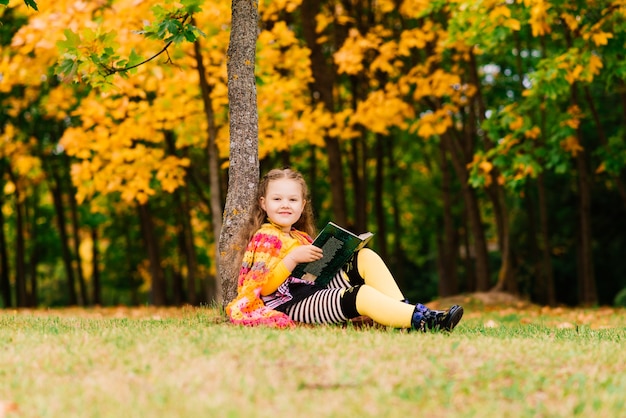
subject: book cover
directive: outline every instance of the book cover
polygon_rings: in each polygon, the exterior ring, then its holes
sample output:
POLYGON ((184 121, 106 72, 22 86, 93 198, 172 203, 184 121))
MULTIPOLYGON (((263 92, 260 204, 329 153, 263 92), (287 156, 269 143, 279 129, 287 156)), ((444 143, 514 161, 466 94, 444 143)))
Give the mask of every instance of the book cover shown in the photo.
POLYGON ((318 284, 323 285, 327 285, 339 270, 350 258, 354 252, 359 250, 365 246, 373 236, 373 233, 369 232, 363 234, 357 235, 347 230, 332 222, 329 222, 314 240, 313 245, 322 248, 323 252, 323 257, 316 261, 309 263, 302 263, 297 265, 294 269, 291 275, 309 281, 314 281, 318 284))

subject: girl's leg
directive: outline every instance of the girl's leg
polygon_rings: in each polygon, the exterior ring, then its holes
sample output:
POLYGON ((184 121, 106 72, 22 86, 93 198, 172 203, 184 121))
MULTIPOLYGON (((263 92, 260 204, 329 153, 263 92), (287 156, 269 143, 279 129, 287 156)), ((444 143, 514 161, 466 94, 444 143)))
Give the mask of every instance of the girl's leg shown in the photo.
POLYGON ((374 288, 397 301, 406 300, 387 266, 379 255, 369 248, 364 248, 357 253, 351 262, 349 262, 345 269, 352 285, 356 285, 364 283, 374 288))
POLYGON ((393 298, 368 285, 363 285, 347 290, 343 297, 345 305, 347 299, 353 296, 356 310, 361 315, 366 315, 379 324, 399 328, 411 328, 423 331, 435 329, 450 331, 456 326, 463 316, 463 308, 457 305, 452 306, 446 311, 437 311, 431 310, 421 304, 411 305, 393 298))
POLYGON ((359 287, 356 297, 356 309, 360 315, 364 315, 370 318, 374 321, 382 325, 398 328, 411 328, 413 315, 415 311, 416 307, 412 305, 402 302, 398 299, 382 292, 372 286, 366 284, 359 287))
POLYGON ((420 304, 414 305, 407 304, 381 292, 373 287, 365 284, 346 288, 328 288, 320 290, 308 297, 286 308, 284 312, 294 321, 313 324, 338 324, 361 315, 365 315, 381 325, 399 328, 413 328, 423 331, 434 329, 452 330, 460 320, 463 314, 463 309, 458 306, 453 306, 447 311, 433 311, 420 304))
POLYGON ((346 313, 342 304, 342 298, 345 288, 329 288, 317 291, 312 295, 288 307, 284 312, 293 320, 299 322, 313 324, 337 324, 346 322, 349 319, 357 315, 352 316, 350 312, 346 313))
POLYGON ((415 306, 404 303, 382 293, 369 285, 361 285, 348 288, 333 288, 321 290, 287 308, 285 312, 291 319, 298 322, 314 324, 336 324, 345 322, 349 319, 362 315, 366 315, 379 324, 399 328, 410 328, 415 306))

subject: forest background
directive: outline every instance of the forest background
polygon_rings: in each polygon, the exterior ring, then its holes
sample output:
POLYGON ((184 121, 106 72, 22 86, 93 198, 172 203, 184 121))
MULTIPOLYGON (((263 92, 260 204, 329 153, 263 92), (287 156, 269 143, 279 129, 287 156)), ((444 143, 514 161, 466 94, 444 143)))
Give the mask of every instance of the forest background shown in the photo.
MULTIPOLYGON (((262 1, 258 5, 260 23, 255 65, 261 171, 288 164, 303 172, 311 186, 313 204, 320 226, 331 219, 358 232, 369 230, 377 233, 372 245, 387 261, 409 298, 421 300, 467 292, 501 290, 544 304, 626 304, 626 209, 624 123, 626 119, 625 1, 363 1, 262 1)), ((231 1, 61 1, 31 9, 17 0, 0 9, 0 306, 116 305, 208 303, 223 297, 215 263, 228 178, 229 140, 227 73, 231 1)))

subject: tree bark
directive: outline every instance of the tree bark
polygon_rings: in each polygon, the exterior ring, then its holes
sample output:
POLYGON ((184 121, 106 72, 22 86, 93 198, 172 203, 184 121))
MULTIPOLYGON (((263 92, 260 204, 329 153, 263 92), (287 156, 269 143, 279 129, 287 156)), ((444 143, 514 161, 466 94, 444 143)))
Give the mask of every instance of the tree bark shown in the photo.
POLYGON ((538 197, 541 231, 541 252, 542 254, 540 279, 543 280, 543 288, 545 292, 544 296, 547 304, 551 306, 556 306, 556 299, 552 261, 550 240, 548 212, 548 204, 546 195, 545 178, 544 173, 539 173, 537 181, 538 197))
POLYGON ((97 306, 102 306, 102 298, 101 285, 99 265, 99 260, 100 258, 98 245, 99 245, 98 226, 91 226, 92 250, 92 303, 97 306))
MULTIPOLYGON (((483 226, 477 197, 475 192, 468 183, 469 177, 466 166, 471 160, 461 155, 455 148, 452 136, 448 133, 446 133, 441 136, 447 149, 450 153, 452 163, 461 184, 462 194, 464 201, 467 218, 473 241, 472 247, 474 251, 475 263, 474 267, 475 273, 475 288, 469 290, 486 291, 489 289, 489 273, 487 247, 484 228, 483 226)), ((466 256, 470 257, 469 252, 466 256)))
POLYGON ((439 296, 450 296, 458 293, 458 276, 457 272, 458 252, 458 241, 456 231, 454 225, 454 218, 452 212, 452 198, 451 194, 452 178, 450 171, 446 149, 442 140, 440 146, 441 161, 440 163, 442 178, 441 196, 443 207, 443 236, 436 234, 440 236, 439 255, 439 275, 438 288, 439 296))
MULTIPOLYGON (((73 239, 74 254, 76 262, 77 279, 79 287, 79 304, 85 306, 89 304, 86 283, 83 275, 82 260, 79 252, 81 239, 80 239, 77 204, 74 191, 71 191, 68 195, 70 206, 71 220, 73 239)), ((69 159, 65 153, 64 155, 64 166, 69 172, 70 168, 69 159)), ((69 188, 72 188, 71 183, 69 188)))
MULTIPOLYGON (((4 232, 4 227, 5 221, 4 214, 1 209, 4 204, 3 197, 4 199, 4 193, 0 191, 0 289, 3 301, 3 307, 13 307, 10 280, 10 268, 8 258, 7 243, 6 236, 4 232)), ((4 183, 3 179, 5 168, 5 161, 0 158, 0 190, 4 190, 4 183)))
MULTIPOLYGON (((513 293, 518 293, 518 287, 512 272, 512 254, 510 248, 510 231, 508 215, 504 190, 496 181, 492 181, 486 188, 487 194, 491 201, 496 222, 498 240, 498 244, 501 256, 501 263, 496 284, 491 290, 494 291, 507 291, 513 293)), ((475 129, 485 120, 486 107, 482 93, 480 78, 478 74, 478 67, 475 54, 470 52, 470 56, 469 71, 471 83, 476 87, 476 94, 473 98, 477 105, 470 117, 476 120, 475 129)), ((493 143, 486 133, 482 133, 485 150, 489 151, 494 147, 493 143)), ((489 175, 496 180, 499 174, 495 167, 489 175)), ((473 130, 477 133, 477 129, 473 130)))
MULTIPOLYGON (((28 266, 28 272, 27 277, 31 288, 27 291, 28 305, 32 307, 36 307, 38 303, 37 267, 39 262, 40 246, 38 239, 38 234, 37 223, 39 204, 38 200, 40 195, 39 187, 35 185, 32 194, 32 216, 30 216, 30 226, 30 234, 29 239, 32 244, 31 245, 28 266)), ((25 207, 25 212, 28 213, 28 211, 25 207)))
MULTIPOLYGON (((580 301, 585 305, 593 305, 597 303, 597 295, 594 271, 592 248, 591 207, 591 190, 590 177, 587 159, 587 151, 584 143, 582 131, 579 127, 576 132, 579 144, 584 148, 576 154, 575 158, 578 175, 579 221, 579 267, 578 271, 580 296, 580 301)), ((571 89, 572 95, 572 105, 579 105, 578 94, 576 84, 571 89)))
POLYGON ((255 51, 258 34, 258 2, 249 0, 232 0, 232 26, 227 54, 228 89, 230 120, 230 158, 228 188, 219 245, 219 254, 218 269, 222 287, 222 305, 236 297, 237 287, 237 278, 241 260, 236 255, 242 251, 239 235, 249 214, 249 210, 255 199, 259 180, 258 139, 258 120, 257 99, 254 68, 255 64, 255 51))
MULTIPOLYGON (((219 155, 216 142, 217 136, 217 130, 215 122, 215 114, 212 105, 211 95, 213 88, 209 83, 206 75, 206 71, 202 57, 200 45, 200 41, 198 39, 194 44, 195 57, 197 66, 204 107, 205 116, 207 120, 207 149, 209 173, 210 201, 211 215, 214 239, 217 243, 222 227, 223 206, 220 176, 219 155)), ((207 294, 207 300, 212 300, 221 301, 223 298, 223 290, 221 280, 215 280, 215 294, 207 294)), ((215 245, 214 258, 216 265, 219 264, 219 252, 218 245, 215 245)), ((213 287, 206 283, 207 293, 213 287)), ((189 295, 191 298, 191 292, 196 289, 188 288, 189 295)), ((195 263, 197 268, 197 262, 193 260, 188 260, 195 263)), ((190 298, 190 303, 193 303, 190 298)))
POLYGON ((167 304, 166 291, 166 285, 164 273, 161 264, 161 258, 151 213, 147 204, 138 204, 138 210, 142 234, 148 257, 152 282, 151 285, 151 303, 156 306, 163 306, 167 304))
POLYGON ((16 221, 16 230, 15 269, 16 273, 15 278, 16 293, 17 297, 16 304, 19 308, 28 306, 28 299, 26 283, 25 252, 25 238, 24 215, 24 211, 20 186, 15 175, 11 169, 11 167, 7 167, 8 174, 15 187, 15 193, 14 197, 15 201, 16 221))
POLYGON ((77 305, 77 294, 75 286, 75 278, 72 263, 72 258, 69 244, 69 240, 66 228, 66 220, 61 187, 61 179, 57 172, 51 167, 51 173, 52 179, 49 183, 52 194, 56 214, 57 226, 61 242, 62 255, 67 277, 67 285, 69 305, 77 305))
POLYGON ((378 251, 383 260, 388 260, 387 231, 386 214, 384 206, 384 202, 386 201, 384 192, 385 164, 385 146, 388 139, 378 133, 376 140, 376 162, 375 185, 375 189, 374 208, 376 216, 377 232, 379 238, 376 241, 378 247, 378 251))

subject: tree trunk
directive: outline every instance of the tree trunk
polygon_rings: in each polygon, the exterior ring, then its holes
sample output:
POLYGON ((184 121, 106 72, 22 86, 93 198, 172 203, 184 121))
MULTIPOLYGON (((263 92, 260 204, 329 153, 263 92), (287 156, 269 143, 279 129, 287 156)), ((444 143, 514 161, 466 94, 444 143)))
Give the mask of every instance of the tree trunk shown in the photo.
POLYGON ((15 187, 15 192, 14 197, 15 201, 16 223, 15 227, 16 231, 16 237, 15 260, 16 269, 15 282, 17 298, 16 302, 16 306, 20 307, 24 307, 28 306, 28 298, 26 284, 25 253, 25 240, 24 217, 24 211, 20 187, 14 174, 10 167, 7 167, 8 174, 15 187))
MULTIPOLYGON (((3 301, 3 305, 5 308, 13 306, 10 281, 10 269, 8 259, 7 242, 4 230, 5 219, 4 218, 4 214, 1 209, 4 204, 4 193, 0 191, 0 290, 3 301)), ((5 161, 0 158, 0 190, 4 190, 4 180, 3 182, 5 167, 5 161)))
POLYGON ((52 167, 51 172, 52 179, 49 184, 53 199, 56 215, 57 225, 61 242, 60 243, 62 251, 63 262, 65 267, 67 278, 68 302, 70 306, 77 305, 77 294, 75 286, 75 278, 72 263, 72 259, 66 227, 65 211, 64 211, 60 177, 52 167))
MULTIPOLYGON (((316 21, 312 18, 320 12, 321 3, 316 0, 303 0, 301 7, 302 25, 303 35, 307 45, 311 52, 310 58, 313 80, 310 87, 314 104, 320 100, 329 112, 334 112, 334 98, 333 94, 334 80, 334 68, 331 56, 327 58, 322 50, 322 46, 318 41, 318 37, 315 29, 316 21)), ((325 149, 328 161, 333 213, 334 221, 341 225, 347 225, 346 196, 340 145, 338 139, 326 136, 324 139, 325 143, 325 149)))
MULTIPOLYGON (((71 221, 73 238, 74 254, 76 262, 77 279, 79 287, 79 304, 85 306, 89 304, 88 299, 87 288, 84 276, 83 275, 82 260, 80 254, 80 229, 78 219, 78 215, 77 204, 74 191, 71 191, 68 195, 71 213, 71 221)), ((64 161, 69 172, 69 158, 65 155, 64 161)), ((70 188, 74 188, 71 185, 70 183, 70 188)))
POLYGON ((539 213, 540 214, 541 238, 541 251, 542 255, 541 268, 541 279, 544 283, 542 287, 545 291, 545 299, 547 304, 551 306, 556 306, 556 297, 554 283, 554 276, 552 262, 550 239, 549 230, 548 207, 545 184, 545 177, 543 173, 539 173, 537 181, 539 213))
POLYGON ((28 266, 28 280, 30 284, 30 289, 27 293, 28 305, 32 307, 36 307, 38 303, 37 269, 39 261, 40 247, 38 240, 37 220, 39 216, 38 212, 39 206, 39 202, 38 202, 40 193, 38 186, 34 186, 34 189, 32 193, 32 216, 30 216, 30 229, 30 234, 29 239, 32 244, 31 245, 28 266))
MULTIPOLYGON (((510 248, 510 231, 507 206, 503 187, 499 185, 496 181, 493 181, 486 189, 487 194, 491 201, 496 222, 499 249, 501 256, 501 263, 496 284, 491 290, 494 291, 507 291, 513 293, 518 293, 518 287, 512 272, 512 254, 510 248)), ((486 113, 486 107, 482 93, 480 78, 478 74, 478 67, 475 54, 470 52, 469 74, 471 82, 476 88, 476 94, 474 97, 476 104, 476 109, 472 113, 471 118, 476 119, 474 131, 477 132, 477 127, 484 121, 486 113)), ((486 152, 493 149, 494 145, 485 131, 482 135, 486 152)), ((496 180, 499 174, 495 167, 489 175, 496 180)))
POLYGON ((94 305, 98 306, 102 306, 102 298, 101 285, 99 265, 99 251, 98 244, 99 246, 98 227, 96 226, 91 226, 92 250, 92 301, 94 305))
MULTIPOLYGON (((223 204, 220 178, 219 155, 216 142, 217 134, 217 129, 215 123, 215 116, 212 104, 211 95, 213 88, 208 82, 204 65, 201 53, 200 43, 198 39, 194 44, 195 57, 197 64, 205 114, 207 121, 207 150, 209 171, 210 201, 211 215, 213 230, 213 235, 216 243, 222 229, 223 204)), ((212 300, 221 301, 223 298, 223 290, 221 280, 215 280, 215 287, 214 294, 207 294, 207 300, 212 300)), ((214 260, 215 264, 219 265, 219 252, 218 245, 215 245, 214 260)), ((196 290, 189 287, 188 292, 189 297, 196 290)), ((207 283, 206 288, 208 293, 212 287, 207 283)), ((197 264, 196 260, 188 260, 193 263, 197 264)), ((195 295, 192 302, 190 298, 190 303, 195 303, 195 295)))
POLYGON ((439 275, 438 288, 439 296, 450 296, 458 293, 458 276, 457 272, 458 252, 458 243, 452 210, 452 200, 451 191, 452 181, 446 148, 442 140, 440 143, 442 183, 441 193, 441 197, 443 205, 443 236, 436 234, 440 236, 439 243, 439 275))
MULTIPOLYGON (((580 295, 580 301, 585 305, 592 305, 597 303, 597 295, 594 271, 592 250, 591 207, 591 188, 587 158, 587 149, 584 143, 582 131, 579 127, 576 132, 579 144, 583 147, 583 150, 578 152, 575 157, 578 176, 579 212, 579 267, 578 272, 580 295)), ((579 105, 578 94, 576 84, 571 89, 572 95, 572 105, 579 105)))
MULTIPOLYGON (((455 148, 452 137, 448 132, 442 135, 444 143, 452 158, 453 166, 461 184, 467 218, 473 241, 472 249, 474 250, 475 264, 474 268, 476 281, 474 289, 468 290, 485 291, 489 290, 489 275, 487 246, 484 229, 479 208, 478 199, 475 192, 468 183, 468 173, 466 167, 470 160, 464 159, 455 148)), ((470 253, 466 255, 470 258, 470 253)))
POLYGON ((237 279, 241 261, 236 255, 242 251, 239 235, 249 214, 249 210, 255 199, 259 180, 258 139, 258 117, 256 88, 254 71, 256 42, 258 35, 258 11, 256 2, 248 0, 232 0, 232 25, 228 50, 228 89, 230 120, 230 158, 228 188, 222 228, 219 243, 219 258, 218 269, 223 291, 221 303, 225 304, 234 298, 237 292, 237 279))
MULTIPOLYGON (((176 210, 178 230, 178 243, 181 255, 184 260, 187 273, 186 293, 182 274, 174 274, 174 303, 180 305, 186 300, 189 304, 194 305, 197 303, 196 290, 196 286, 198 267, 196 252, 193 237, 193 232, 190 219, 191 215, 189 204, 189 187, 177 188, 173 194, 176 210)), ((176 155, 175 139, 172 131, 165 132, 165 141, 170 155, 176 155)))
MULTIPOLYGON (((594 103, 589 87, 585 85, 584 89, 586 101, 594 121, 596 137, 603 146, 608 146, 608 141, 603 127, 600 118, 598 111, 594 103)), ((611 176, 615 184, 622 202, 623 207, 626 208, 626 187, 619 174, 611 176)))
POLYGON ((498 273, 498 277, 496 285, 490 290, 495 291, 503 291, 515 294, 518 294, 518 286, 512 271, 512 253, 510 249, 510 231, 508 215, 508 210, 504 202, 505 198, 502 187, 493 185, 491 189, 491 197, 498 233, 498 239, 501 256, 501 266, 498 273))
POLYGON ((593 267, 592 244, 591 215, 591 192, 590 182, 585 151, 580 151, 576 158, 576 163, 578 174, 579 202, 579 229, 580 237, 579 244, 580 248, 579 253, 580 268, 578 273, 580 289, 580 301, 585 305, 593 305, 597 303, 597 296, 594 271, 593 267))
POLYGON ((386 200, 384 192, 385 164, 385 145, 388 139, 378 133, 376 140, 376 161, 374 209, 376 216, 377 232, 378 238, 376 242, 378 246, 378 251, 383 260, 387 260, 388 258, 386 214, 384 204, 386 200))
POLYGON ((161 258, 158 243, 155 232, 151 213, 147 204, 138 204, 138 210, 142 234, 148 257, 152 282, 151 285, 151 303, 156 306, 163 306, 167 304, 166 291, 166 284, 163 270, 161 266, 161 258))

